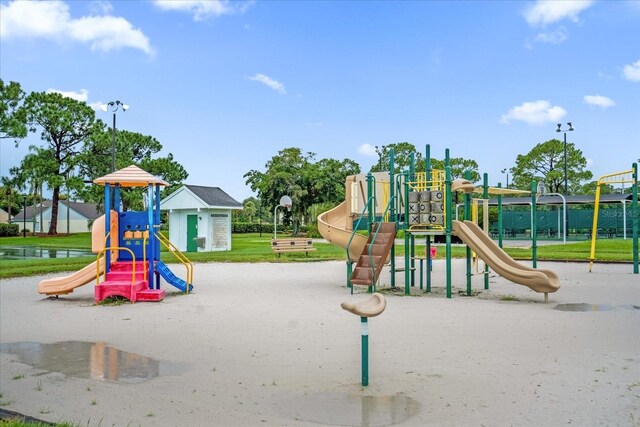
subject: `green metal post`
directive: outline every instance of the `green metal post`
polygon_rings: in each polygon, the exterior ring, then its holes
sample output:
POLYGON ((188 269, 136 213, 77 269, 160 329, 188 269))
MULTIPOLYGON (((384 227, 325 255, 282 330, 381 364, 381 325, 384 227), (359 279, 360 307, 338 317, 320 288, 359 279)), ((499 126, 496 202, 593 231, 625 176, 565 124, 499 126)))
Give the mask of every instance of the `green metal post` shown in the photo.
POLYGON ((632 208, 632 219, 633 245, 632 243, 633 251, 633 274, 639 274, 639 249, 638 245, 639 233, 639 226, 638 195, 638 164, 633 162, 632 208))
POLYGON ((427 235, 426 238, 426 256, 428 260, 427 262, 426 273, 426 292, 431 292, 431 268, 433 264, 433 260, 431 258, 431 237, 427 235))
POLYGON ((361 317, 361 347, 362 359, 361 363, 362 367, 362 380, 361 382, 362 386, 368 386, 368 379, 369 375, 368 370, 368 322, 366 317, 361 317))
MULTIPOLYGON (((390 201, 394 201, 395 191, 395 176, 394 172, 395 164, 395 156, 394 149, 390 149, 389 156, 389 187, 390 201)), ((391 246, 390 262, 391 282, 390 287, 395 289, 395 268, 396 270, 395 256, 396 252, 395 243, 391 246)), ((395 200, 391 205, 390 209, 389 218, 390 221, 395 223, 396 231, 398 228, 398 223, 396 215, 395 200)))
POLYGON ((537 198, 537 182, 532 180, 531 195, 532 200, 531 203, 532 214, 531 217, 531 223, 532 245, 532 263, 533 268, 537 268, 537 204, 536 206, 537 198))
MULTIPOLYGON (((504 247, 503 246, 503 223, 502 212, 503 214, 502 205, 502 195, 498 194, 497 198, 498 208, 498 243, 500 248, 504 247)), ((501 189, 501 183, 498 183, 497 187, 501 189)))
MULTIPOLYGON (((488 200, 488 174, 484 172, 483 177, 483 198, 488 200)), ((489 267, 485 262, 484 273, 484 289, 487 290, 489 289, 489 267)), ((484 218, 483 221, 483 228, 489 229, 490 228, 489 224, 484 224, 484 218)), ((483 218, 485 217, 484 212, 484 203, 483 206, 483 218)), ((488 210, 488 203, 487 208, 488 210)))
MULTIPOLYGON (((426 180, 427 182, 431 181, 432 177, 430 150, 430 146, 428 143, 425 148, 425 164, 426 180)), ((432 260, 427 263, 426 280, 426 292, 431 292, 431 272, 432 260)), ((431 254, 431 236, 427 235, 426 238, 426 255, 430 260, 431 254)))
POLYGON ((367 173, 367 202, 368 204, 367 209, 369 213, 367 230, 371 233, 373 223, 375 222, 375 216, 374 212, 373 205, 374 204, 372 195, 375 190, 373 186, 373 177, 371 173, 367 173))
POLYGON ((452 298, 451 263, 452 265, 451 259, 452 251, 451 247, 452 235, 452 204, 451 181, 451 171, 450 164, 449 149, 446 149, 445 154, 445 200, 446 222, 445 230, 446 240, 446 298, 452 298))
POLYGON ((415 259, 415 235, 411 233, 410 238, 410 274, 411 286, 413 287, 415 284, 415 264, 416 266, 415 259))
MULTIPOLYGON (((405 264, 404 262, 405 269, 404 273, 405 279, 405 295, 410 295, 410 285, 409 281, 410 279, 409 274, 410 270, 409 265, 410 251, 408 250, 409 244, 409 234, 408 227, 405 227, 404 244, 405 264)), ((409 213, 409 206, 408 202, 409 186, 408 181, 409 177, 405 176, 404 192, 406 199, 404 206, 404 220, 406 225, 408 223, 409 213)))
MULTIPOLYGON (((472 292, 472 258, 470 246, 466 246, 466 271, 467 287, 466 291, 468 296, 471 296, 472 292)), ((465 194, 464 199, 464 220, 471 220, 471 194, 465 194)), ((465 179, 471 180, 471 175, 470 171, 465 171, 465 179)))

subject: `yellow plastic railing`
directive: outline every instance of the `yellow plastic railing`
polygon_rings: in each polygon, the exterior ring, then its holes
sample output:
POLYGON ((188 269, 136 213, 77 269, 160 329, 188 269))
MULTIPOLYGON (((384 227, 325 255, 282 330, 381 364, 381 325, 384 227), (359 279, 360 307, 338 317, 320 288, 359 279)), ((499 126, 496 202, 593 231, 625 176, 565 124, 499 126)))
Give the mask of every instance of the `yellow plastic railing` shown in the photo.
POLYGON ((181 252, 178 249, 170 240, 159 231, 154 233, 160 242, 185 266, 187 273, 187 284, 185 293, 189 294, 189 289, 193 279, 193 265, 191 261, 181 252))
POLYGON ((592 225, 591 240, 589 262, 589 272, 591 272, 595 259, 597 233, 598 229, 598 223, 599 207, 601 191, 601 185, 606 184, 614 184, 618 183, 623 184, 630 183, 634 185, 638 184, 634 182, 633 175, 634 169, 624 171, 605 175, 604 175, 599 178, 597 182, 596 192, 594 204, 593 223, 592 225))
MULTIPOLYGON (((132 282, 131 287, 133 288, 135 284, 135 276, 136 270, 135 255, 131 249, 123 247, 115 246, 111 247, 106 247, 101 250, 97 255, 96 262, 96 285, 100 284, 99 283, 99 278, 100 274, 99 267, 99 262, 100 256, 108 250, 112 251, 115 250, 125 250, 131 253, 133 263, 132 274, 132 282)), ((106 259, 105 261, 105 267, 106 265, 106 259)), ((106 278, 106 273, 105 276, 106 278)))

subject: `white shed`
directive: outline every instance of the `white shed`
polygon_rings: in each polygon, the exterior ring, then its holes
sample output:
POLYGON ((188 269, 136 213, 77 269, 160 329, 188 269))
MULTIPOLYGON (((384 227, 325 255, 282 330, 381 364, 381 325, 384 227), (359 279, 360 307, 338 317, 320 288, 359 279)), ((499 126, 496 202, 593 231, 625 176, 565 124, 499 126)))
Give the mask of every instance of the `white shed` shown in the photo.
POLYGON ((180 251, 194 252, 219 251, 231 250, 231 211, 243 208, 242 204, 238 202, 218 187, 210 187, 190 185, 185 185, 160 201, 160 209, 169 212, 169 239, 177 246, 180 251))

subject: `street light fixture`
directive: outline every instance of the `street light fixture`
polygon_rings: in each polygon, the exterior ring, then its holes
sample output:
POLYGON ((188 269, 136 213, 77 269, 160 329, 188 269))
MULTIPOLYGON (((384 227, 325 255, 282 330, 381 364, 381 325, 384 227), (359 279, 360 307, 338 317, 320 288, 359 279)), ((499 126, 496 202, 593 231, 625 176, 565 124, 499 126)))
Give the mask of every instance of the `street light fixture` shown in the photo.
POLYGON ((382 171, 382 151, 376 144, 375 149, 375 150, 379 157, 378 167, 378 171, 382 171))
POLYGON ((569 127, 568 129, 561 129, 562 125, 558 122, 556 132, 564 132, 564 194, 568 196, 568 185, 567 162, 567 146, 566 133, 569 131, 574 131, 574 129, 571 122, 566 122, 569 127))
POLYGON ((506 188, 509 188, 509 169, 505 168, 506 169, 502 169, 501 173, 506 174, 506 188))
POLYGON ((101 110, 105 112, 109 111, 110 108, 113 113, 112 140, 112 172, 115 172, 116 168, 116 162, 115 158, 116 148, 116 113, 120 108, 124 113, 130 106, 118 100, 107 103, 101 106, 101 110))

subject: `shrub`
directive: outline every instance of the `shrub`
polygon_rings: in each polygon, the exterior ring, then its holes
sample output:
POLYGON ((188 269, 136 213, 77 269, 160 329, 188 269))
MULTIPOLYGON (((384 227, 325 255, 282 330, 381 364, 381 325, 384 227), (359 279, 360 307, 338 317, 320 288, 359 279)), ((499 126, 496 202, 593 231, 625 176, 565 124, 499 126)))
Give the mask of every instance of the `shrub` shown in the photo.
POLYGON ((17 224, 0 223, 0 237, 5 237, 18 236, 20 230, 19 229, 19 225, 17 224))

